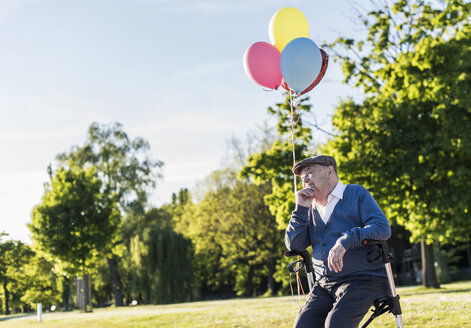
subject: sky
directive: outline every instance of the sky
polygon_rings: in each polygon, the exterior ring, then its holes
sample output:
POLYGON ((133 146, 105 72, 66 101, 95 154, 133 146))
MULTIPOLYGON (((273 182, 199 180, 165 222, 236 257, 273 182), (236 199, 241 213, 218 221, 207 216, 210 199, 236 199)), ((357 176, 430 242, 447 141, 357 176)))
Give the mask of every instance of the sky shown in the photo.
MULTIPOLYGON (((242 61, 245 50, 256 41, 269 42, 268 25, 276 11, 287 6, 295 7, 302 11, 308 20, 311 39, 319 44, 332 41, 341 36, 351 36, 361 31, 348 0, 321 1, 317 0, 290 1, 274 0, 75 0, 0 0, 0 150, 2 155, 0 163, 0 230, 8 233, 10 238, 31 243, 27 223, 31 222, 31 211, 41 200, 44 190, 43 184, 48 181, 47 166, 54 161, 56 155, 84 142, 91 122, 106 124, 119 121, 130 138, 141 137, 150 142, 150 156, 164 162, 163 174, 151 199, 155 207, 170 202, 171 194, 182 188, 190 188, 223 165, 228 140, 233 136, 242 138, 268 120, 266 108, 284 100, 280 92, 264 90, 245 75, 242 61)), ((330 119, 339 100, 353 94, 355 90, 342 84, 342 74, 339 65, 331 60, 324 79, 309 95, 318 125, 331 132, 330 119)), ((315 138, 325 141, 326 134, 315 132, 315 138)))

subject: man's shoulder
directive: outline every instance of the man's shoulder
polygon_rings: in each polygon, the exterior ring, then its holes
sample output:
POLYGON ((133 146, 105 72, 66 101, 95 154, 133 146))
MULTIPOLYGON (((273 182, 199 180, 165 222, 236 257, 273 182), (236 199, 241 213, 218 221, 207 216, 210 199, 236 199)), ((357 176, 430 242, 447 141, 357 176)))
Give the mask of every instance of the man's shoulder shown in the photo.
POLYGON ((344 194, 349 201, 356 202, 370 201, 373 198, 371 194, 364 186, 356 184, 349 184, 347 186, 344 194))
POLYGON ((357 184, 347 184, 345 189, 345 193, 346 192, 354 194, 360 194, 364 192, 368 192, 366 188, 361 185, 357 184))

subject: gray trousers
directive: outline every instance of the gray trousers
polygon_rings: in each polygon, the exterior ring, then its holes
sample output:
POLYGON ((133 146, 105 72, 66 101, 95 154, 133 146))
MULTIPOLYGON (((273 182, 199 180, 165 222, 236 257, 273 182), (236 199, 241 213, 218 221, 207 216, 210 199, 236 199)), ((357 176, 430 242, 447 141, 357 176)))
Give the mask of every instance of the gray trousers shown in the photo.
POLYGON ((309 293, 308 298, 296 318, 293 327, 298 328, 356 328, 359 324, 372 305, 375 299, 391 295, 390 294, 387 278, 375 276, 356 276, 334 282, 327 282, 323 279, 316 282, 313 290, 309 293))

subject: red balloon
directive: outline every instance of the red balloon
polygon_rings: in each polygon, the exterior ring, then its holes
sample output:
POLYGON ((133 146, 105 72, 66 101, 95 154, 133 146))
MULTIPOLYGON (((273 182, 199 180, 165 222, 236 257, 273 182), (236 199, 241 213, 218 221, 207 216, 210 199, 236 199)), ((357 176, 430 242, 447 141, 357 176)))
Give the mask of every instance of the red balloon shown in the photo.
MULTIPOLYGON (((329 58, 326 52, 322 49, 320 49, 320 50, 322 57, 322 63, 321 70, 319 74, 312 84, 310 86, 300 93, 300 95, 304 94, 310 91, 320 82, 324 75, 326 71, 328 64, 328 58, 329 58)), ((284 79, 283 79, 281 83, 281 86, 288 91, 290 91, 290 89, 284 79)), ((295 92, 291 90, 292 93, 295 94, 295 92)))
POLYGON ((256 42, 247 49, 244 55, 244 68, 247 76, 259 85, 272 89, 276 89, 280 86, 282 78, 280 67, 280 52, 276 47, 266 42, 256 42))

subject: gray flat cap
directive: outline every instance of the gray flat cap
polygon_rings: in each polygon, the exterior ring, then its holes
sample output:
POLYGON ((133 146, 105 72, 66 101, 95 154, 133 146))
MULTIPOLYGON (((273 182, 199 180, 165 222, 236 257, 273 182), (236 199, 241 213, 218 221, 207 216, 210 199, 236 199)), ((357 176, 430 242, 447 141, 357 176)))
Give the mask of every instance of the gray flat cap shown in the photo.
POLYGON ((337 171, 337 165, 335 160, 334 157, 325 155, 318 155, 316 156, 310 157, 302 160, 294 165, 292 169, 293 173, 299 176, 303 168, 307 166, 315 164, 325 166, 333 166, 336 173, 337 171))

